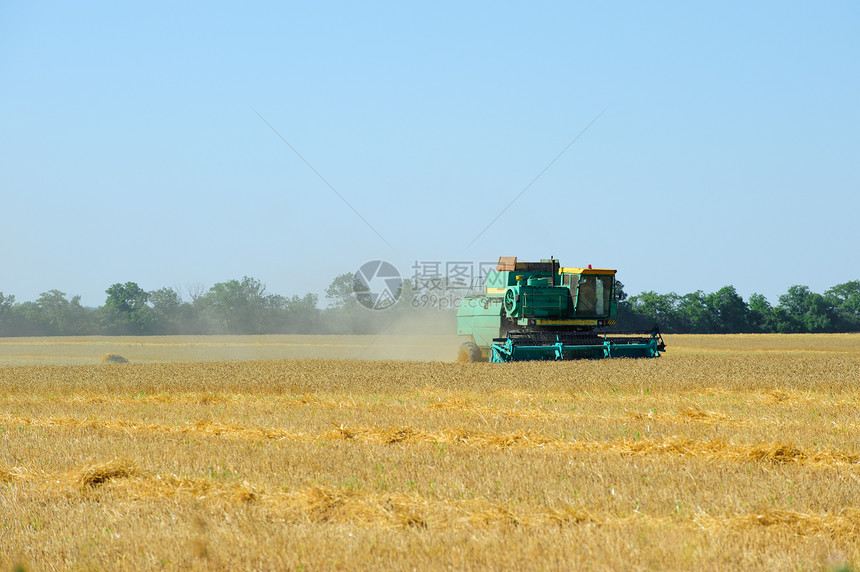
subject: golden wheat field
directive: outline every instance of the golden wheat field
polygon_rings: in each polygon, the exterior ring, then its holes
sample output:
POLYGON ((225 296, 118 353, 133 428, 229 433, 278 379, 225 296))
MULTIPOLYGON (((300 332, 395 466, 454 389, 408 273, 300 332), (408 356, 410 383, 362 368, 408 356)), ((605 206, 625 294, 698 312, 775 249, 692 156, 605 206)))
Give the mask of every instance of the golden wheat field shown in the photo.
POLYGON ((860 335, 665 336, 669 351, 661 359, 495 364, 450 362, 456 351, 456 338, 290 337, 0 339, 0 570, 275 569, 302 570, 378 569, 807 570, 857 569, 860 564, 860 335), (132 363, 98 363, 106 352, 121 355, 132 363))
POLYGON ((311 358, 377 360, 383 359, 434 360, 446 361, 456 354, 460 341, 456 335, 366 335, 214 335, 210 336, 119 336, 115 337, 93 336, 30 338, 0 338, 0 367, 11 365, 73 365, 98 363, 103 355, 113 353, 124 357, 135 363, 148 363, 311 358))

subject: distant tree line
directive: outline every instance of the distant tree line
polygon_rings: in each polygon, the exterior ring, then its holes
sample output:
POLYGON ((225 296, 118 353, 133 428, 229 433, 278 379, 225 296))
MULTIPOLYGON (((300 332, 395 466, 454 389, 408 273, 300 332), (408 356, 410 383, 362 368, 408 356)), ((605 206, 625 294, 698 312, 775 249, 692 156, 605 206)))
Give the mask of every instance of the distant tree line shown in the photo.
POLYGON ((779 297, 777 306, 772 306, 762 294, 752 294, 747 302, 738 294, 733 286, 726 286, 715 292, 706 294, 702 290, 683 295, 673 293, 661 294, 651 291, 628 297, 620 290, 618 329, 646 329, 658 324, 663 333, 694 333, 709 334, 732 333, 817 333, 860 332, 860 281, 851 281, 830 288, 823 294, 814 293, 806 286, 794 285, 779 297))
MULTIPOLYGON (((317 294, 287 297, 270 293, 259 280, 248 277, 216 284, 207 290, 190 288, 185 299, 178 289, 169 287, 147 292, 134 282, 116 283, 107 288, 104 306, 88 308, 81 305, 80 296, 70 297, 58 290, 44 291, 36 301, 16 303, 15 299, 0 292, 0 336, 228 334, 368 334, 396 331, 396 325, 409 322, 416 333, 455 333, 454 311, 431 306, 415 309, 416 292, 408 280, 404 281, 398 302, 386 310, 370 310, 358 303, 353 288, 353 274, 338 275, 326 290, 327 306, 321 309, 317 294)), ((753 294, 747 303, 731 285, 709 294, 699 291, 684 295, 647 292, 628 297, 619 287, 619 308, 617 329, 649 329, 657 323, 663 333, 779 333, 860 332, 860 280, 833 286, 823 294, 811 292, 806 286, 792 286, 774 307, 762 295, 753 294)))
MULTIPOLYGON (((406 315, 415 313, 404 295, 393 307, 380 311, 370 310, 360 305, 353 294, 353 274, 344 274, 337 277, 326 291, 329 306, 320 308, 317 294, 287 297, 267 292, 265 285, 256 279, 248 277, 216 284, 207 290, 189 287, 186 300, 177 288, 168 287, 147 292, 135 282, 117 283, 107 288, 105 304, 95 309, 82 306, 80 296, 67 297, 64 292, 53 290, 42 293, 36 301, 16 303, 14 297, 0 293, 0 336, 105 335, 244 334, 329 334, 360 334, 381 332, 406 315)), ((405 289, 411 288, 408 279, 404 284, 405 289)))

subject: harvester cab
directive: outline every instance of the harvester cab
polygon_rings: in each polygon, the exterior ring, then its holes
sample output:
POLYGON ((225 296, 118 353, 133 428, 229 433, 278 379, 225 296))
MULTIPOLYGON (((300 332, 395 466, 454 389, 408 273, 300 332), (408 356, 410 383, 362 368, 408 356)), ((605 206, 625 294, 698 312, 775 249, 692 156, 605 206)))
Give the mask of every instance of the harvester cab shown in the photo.
POLYGON ((520 262, 514 257, 501 257, 495 271, 488 272, 481 291, 472 293, 463 300, 458 309, 458 334, 467 338, 459 350, 460 361, 481 361, 504 362, 526 360, 600 359, 614 357, 658 357, 666 348, 657 326, 651 332, 623 332, 601 333, 595 330, 615 325, 617 311, 616 270, 587 267, 561 267, 558 260, 552 258, 538 262, 520 262))

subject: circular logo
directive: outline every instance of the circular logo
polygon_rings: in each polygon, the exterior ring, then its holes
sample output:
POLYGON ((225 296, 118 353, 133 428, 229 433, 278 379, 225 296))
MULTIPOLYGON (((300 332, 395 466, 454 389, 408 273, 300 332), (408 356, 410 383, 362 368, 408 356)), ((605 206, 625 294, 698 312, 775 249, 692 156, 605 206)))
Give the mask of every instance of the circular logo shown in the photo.
POLYGON ((371 310, 382 310, 392 307, 398 300, 401 293, 402 279, 396 267, 387 261, 374 260, 365 263, 355 272, 353 282, 353 292, 358 302, 371 310))

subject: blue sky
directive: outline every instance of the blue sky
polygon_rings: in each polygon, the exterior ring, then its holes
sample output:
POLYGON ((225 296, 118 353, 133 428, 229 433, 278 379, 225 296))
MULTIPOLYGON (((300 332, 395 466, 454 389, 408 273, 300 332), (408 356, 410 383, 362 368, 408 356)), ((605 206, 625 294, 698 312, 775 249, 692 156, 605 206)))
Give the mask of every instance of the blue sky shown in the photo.
POLYGON ((26 301, 53 287, 99 306, 110 283, 134 281, 146 289, 212 284, 247 275, 263 280, 271 291, 288 295, 323 291, 334 277, 377 257, 393 262, 406 276, 417 261, 492 261, 505 254, 531 260, 555 255, 564 265, 616 267, 629 292, 710 291, 732 283, 745 298, 758 291, 773 302, 793 284, 804 284, 817 291, 860 277, 860 6, 856 2, 800 3, 773 2, 675 3, 486 2, 384 3, 124 3, 0 2, 0 291, 26 301), (473 245, 468 243, 597 116, 597 120, 473 245), (374 228, 367 226, 256 114, 262 115, 374 228))

